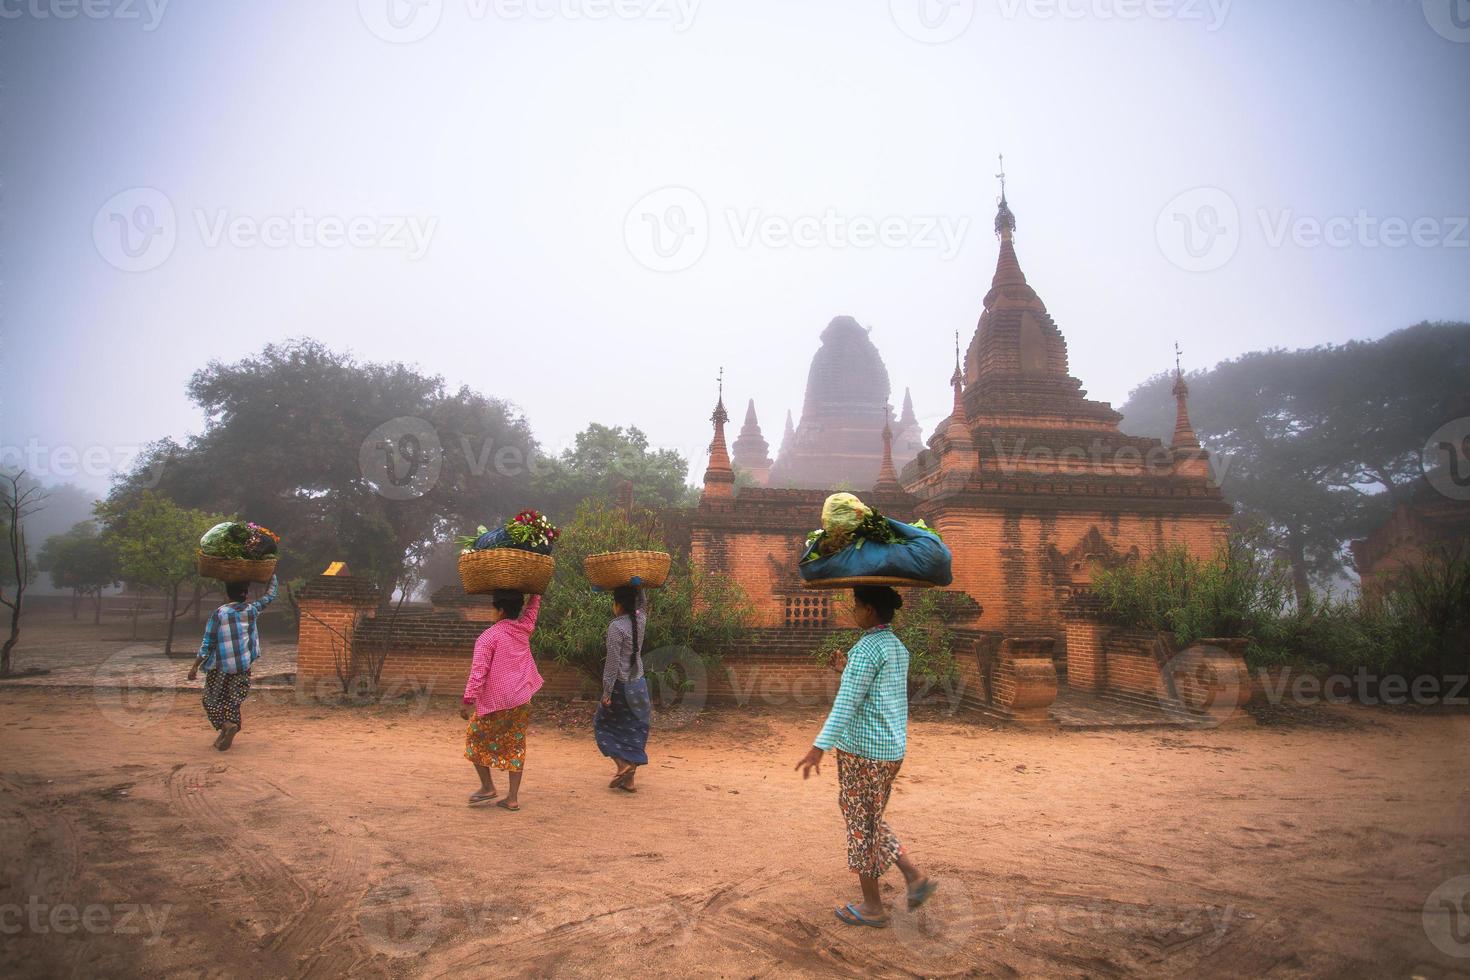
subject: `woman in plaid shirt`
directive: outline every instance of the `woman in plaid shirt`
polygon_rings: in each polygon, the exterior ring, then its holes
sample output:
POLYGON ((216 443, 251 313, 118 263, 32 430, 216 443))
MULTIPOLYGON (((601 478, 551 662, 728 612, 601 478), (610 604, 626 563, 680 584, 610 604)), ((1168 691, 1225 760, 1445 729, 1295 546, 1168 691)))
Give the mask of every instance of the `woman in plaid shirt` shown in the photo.
POLYGON ((906 751, 908 651, 889 626, 903 599, 892 588, 867 586, 854 588, 854 619, 865 634, 848 652, 840 686, 830 713, 812 748, 797 764, 805 779, 818 772, 825 750, 836 748, 839 789, 839 806, 847 825, 848 865, 859 877, 863 900, 837 909, 836 916, 846 924, 886 927, 891 923, 879 894, 879 877, 895 862, 907 882, 907 903, 910 910, 920 907, 937 886, 914 865, 883 816, 906 751))

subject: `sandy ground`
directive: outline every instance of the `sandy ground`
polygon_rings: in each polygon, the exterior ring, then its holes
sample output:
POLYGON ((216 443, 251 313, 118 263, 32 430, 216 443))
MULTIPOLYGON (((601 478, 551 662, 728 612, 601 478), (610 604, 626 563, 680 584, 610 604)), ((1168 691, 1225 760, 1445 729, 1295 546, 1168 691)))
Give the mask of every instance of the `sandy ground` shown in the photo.
MULTIPOLYGON (((820 722, 819 710, 713 710, 681 729, 656 729, 637 796, 606 789, 610 769, 587 732, 588 705, 539 706, 520 813, 464 805, 475 779, 460 754, 462 727, 451 702, 368 708, 326 707, 263 689, 246 706, 247 728, 229 753, 217 753, 193 692, 139 693, 112 702, 94 690, 0 688, 0 973, 23 976, 615 975, 779 976, 1470 975, 1470 919, 1424 911, 1433 890, 1470 869, 1469 718, 1334 707, 1340 725, 1180 731, 1030 732, 929 715, 912 724, 911 749, 890 808, 891 823, 942 887, 920 915, 897 912, 891 930, 851 929, 834 920, 832 907, 857 896, 845 863, 832 768, 805 784, 791 769, 820 722)), ((892 872, 885 894, 901 910, 901 879, 892 872)))

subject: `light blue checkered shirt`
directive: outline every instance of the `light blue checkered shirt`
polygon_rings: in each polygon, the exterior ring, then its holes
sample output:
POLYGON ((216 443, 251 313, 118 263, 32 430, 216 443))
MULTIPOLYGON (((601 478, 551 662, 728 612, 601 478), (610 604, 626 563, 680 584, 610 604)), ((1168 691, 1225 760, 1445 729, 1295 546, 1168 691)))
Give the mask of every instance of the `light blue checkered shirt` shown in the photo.
POLYGON ((246 673, 259 655, 259 642, 256 621, 261 611, 277 597, 277 583, 273 575, 269 591, 258 600, 244 603, 228 603, 217 608, 206 625, 199 656, 206 671, 220 669, 226 674, 246 673))
POLYGON ((900 761, 905 755, 908 708, 907 691, 909 652, 889 627, 881 626, 867 631, 848 653, 839 689, 828 719, 813 745, 826 751, 834 747, 848 753, 877 761, 900 761))

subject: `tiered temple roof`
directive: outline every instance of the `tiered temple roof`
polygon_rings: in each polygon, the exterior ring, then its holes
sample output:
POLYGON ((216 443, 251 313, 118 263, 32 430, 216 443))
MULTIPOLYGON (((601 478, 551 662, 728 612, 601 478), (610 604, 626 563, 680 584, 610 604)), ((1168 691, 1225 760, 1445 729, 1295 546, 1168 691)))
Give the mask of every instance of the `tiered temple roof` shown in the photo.
POLYGON ((769 457, 769 446, 762 434, 757 417, 753 399, 748 404, 745 420, 739 435, 733 445, 733 462, 734 466, 749 473, 757 485, 765 486, 768 482, 773 461, 769 457))

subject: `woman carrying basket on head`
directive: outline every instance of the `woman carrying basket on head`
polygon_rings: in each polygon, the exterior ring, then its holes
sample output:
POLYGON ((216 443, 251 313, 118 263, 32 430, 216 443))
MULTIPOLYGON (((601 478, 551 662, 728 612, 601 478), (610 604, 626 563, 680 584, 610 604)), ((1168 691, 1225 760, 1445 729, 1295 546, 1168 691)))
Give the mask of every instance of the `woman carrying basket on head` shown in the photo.
POLYGON ((594 730, 599 750, 615 762, 617 772, 608 787, 636 793, 634 780, 637 767, 647 763, 646 744, 650 725, 651 705, 641 657, 641 646, 646 633, 646 602, 643 591, 631 585, 613 589, 613 618, 606 631, 606 654, 601 701, 594 720, 594 730))
POLYGON ((542 596, 532 594, 528 602, 522 593, 497 588, 491 595, 490 627, 483 632, 476 643, 460 715, 469 722, 465 737, 465 757, 473 763, 482 786, 468 798, 473 807, 498 798, 491 771, 496 769, 508 772, 508 795, 495 805, 510 811, 519 810, 518 794, 523 774, 532 695, 544 684, 530 650, 530 638, 536 625, 542 596))
POLYGON ((837 918, 847 925, 886 928, 891 921, 879 894, 879 878, 895 863, 906 880, 908 909, 918 909, 934 891, 937 884, 918 869, 885 820, 886 807, 906 751, 909 652, 889 626, 903 601, 895 590, 881 586, 861 586, 854 589, 853 617, 864 634, 849 652, 833 708, 809 752, 796 764, 805 779, 818 772, 826 750, 836 749, 839 804, 847 829, 847 856, 849 867, 859 878, 862 900, 835 909, 837 918))

